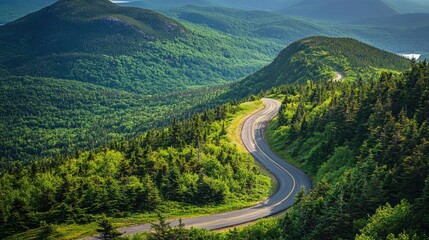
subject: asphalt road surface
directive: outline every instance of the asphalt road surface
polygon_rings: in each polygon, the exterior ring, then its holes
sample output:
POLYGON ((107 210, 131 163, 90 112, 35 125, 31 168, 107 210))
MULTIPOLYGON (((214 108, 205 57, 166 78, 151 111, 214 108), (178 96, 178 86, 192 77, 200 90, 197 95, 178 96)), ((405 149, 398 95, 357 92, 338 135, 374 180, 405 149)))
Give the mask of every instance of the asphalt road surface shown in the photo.
MULTIPOLYGON (((243 126, 241 138, 246 148, 253 156, 257 160, 269 171, 274 175, 277 180, 277 192, 265 201, 258 204, 252 207, 225 213, 192 218, 187 218, 182 220, 186 227, 204 228, 212 230, 234 226, 249 222, 276 214, 285 210, 293 205, 295 196, 302 188, 311 189, 311 182, 306 174, 305 174, 297 168, 287 163, 273 153, 269 148, 265 140, 265 128, 270 119, 274 117, 278 112, 280 105, 279 101, 264 98, 263 101, 266 107, 260 111, 248 117, 243 126)), ((137 233, 151 230, 151 224, 142 224, 119 229, 120 232, 124 232, 125 236, 137 233)), ((167 221, 173 226, 178 226, 178 220, 175 219, 167 221)), ((90 240, 96 238, 86 238, 90 240)))

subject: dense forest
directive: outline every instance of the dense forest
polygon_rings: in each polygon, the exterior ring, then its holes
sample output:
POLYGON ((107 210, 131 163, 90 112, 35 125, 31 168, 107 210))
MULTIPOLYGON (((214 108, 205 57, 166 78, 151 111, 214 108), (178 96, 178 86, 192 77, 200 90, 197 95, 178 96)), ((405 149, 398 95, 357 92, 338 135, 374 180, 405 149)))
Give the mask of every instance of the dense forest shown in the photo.
POLYGON ((231 89, 223 95, 235 97, 245 97, 251 94, 258 94, 280 85, 298 83, 304 83, 309 80, 312 81, 325 81, 335 79, 334 72, 339 72, 345 76, 344 81, 355 81, 360 78, 365 79, 378 76, 385 69, 400 71, 405 70, 409 65, 409 60, 392 53, 378 49, 369 45, 350 38, 311 37, 296 41, 280 52, 273 62, 255 73, 238 82, 232 84, 231 89))
POLYGON ((147 95, 161 94, 208 85, 213 86, 239 79, 257 70, 270 62, 275 55, 283 46, 275 41, 263 40, 250 37, 243 37, 228 35, 208 28, 186 23, 182 23, 155 12, 142 9, 118 6, 107 0, 63 0, 41 10, 0 27, 0 74, 8 76, 34 76, 75 80, 147 95))
POLYGON ((0 137, 0 159, 4 162, 17 161, 17 164, 26 164, 37 157, 56 157, 74 153, 76 149, 90 149, 101 146, 112 140, 128 139, 151 128, 168 125, 171 121, 172 116, 179 118, 189 117, 193 113, 202 111, 214 105, 208 101, 224 91, 224 87, 200 88, 196 90, 181 91, 163 95, 145 96, 77 81, 47 78, 27 77, 6 77, 0 79, 0 129, 2 133, 0 137))
MULTIPOLYGON (((74 153, 74 149, 89 149, 102 145, 111 140, 131 137, 138 133, 156 126, 168 123, 167 115, 182 116, 189 116, 193 113, 234 100, 239 100, 286 83, 297 82, 301 83, 310 80, 322 80, 333 79, 333 71, 340 71, 351 81, 359 76, 376 76, 381 69, 402 70, 409 64, 407 60, 398 56, 372 47, 351 39, 337 38, 314 37, 295 42, 280 53, 273 63, 241 81, 229 85, 194 88, 190 89, 186 84, 181 85, 179 80, 182 73, 177 73, 175 78, 164 77, 165 81, 154 81, 152 86, 144 82, 129 80, 134 73, 142 74, 153 71, 162 74, 159 70, 163 65, 162 61, 149 68, 131 57, 120 56, 124 63, 116 62, 117 58, 103 55, 106 62, 92 55, 88 60, 79 59, 77 66, 62 61, 64 56, 60 57, 50 64, 45 59, 32 67, 47 72, 54 69, 73 80, 33 77, 0 77, 0 87, 1 97, 0 110, 4 119, 0 124, 5 133, 0 138, 1 159, 6 160, 28 161, 35 157, 74 153), (147 90, 161 92, 179 88, 184 88, 189 90, 174 91, 170 93, 145 96, 135 92, 143 92, 147 90), (68 67, 75 75, 66 75, 68 67), (128 70, 135 67, 135 72, 128 70)), ((193 48, 183 43, 178 51, 176 43, 161 51, 156 46, 144 56, 157 59, 157 54, 165 55, 170 50, 174 52, 181 51, 187 59, 192 58, 193 48)), ((199 68, 189 66, 187 71, 180 63, 176 66, 194 77, 200 75, 198 84, 204 85, 205 77, 210 76, 207 71, 196 73, 206 67, 198 61, 199 68)), ((234 65, 224 63, 214 70, 217 79, 224 79, 219 75, 219 71, 226 73, 228 68, 236 74, 241 74, 234 65)), ((247 58, 257 64, 262 64, 264 56, 259 59, 254 56, 234 52, 230 54, 240 59, 247 58)), ((219 47, 200 37, 201 42, 195 42, 195 46, 208 46, 219 47)), ((212 52, 209 47, 201 57, 209 60, 212 52)), ((165 46, 162 42, 146 43, 152 45, 165 46)), ((172 57, 173 62, 180 62, 179 58, 172 57)), ((52 72, 46 75, 57 75, 52 72)))
POLYGON ((171 228, 164 224, 162 215, 154 233, 136 235, 133 239, 357 239, 429 239, 429 65, 426 61, 418 63, 349 38, 311 37, 294 42, 265 67, 288 42, 309 35, 352 36, 389 49, 426 49, 429 29, 426 25, 410 28, 352 25, 323 25, 307 20, 258 11, 244 11, 213 7, 183 7, 169 12, 170 18, 154 11, 119 6, 107 0, 61 0, 46 8, 0 27, 0 239, 41 239, 78 238, 93 234, 97 222, 106 229, 120 226, 153 221, 157 211, 174 218, 183 213, 187 217, 242 208, 266 198, 270 192, 272 183, 247 152, 243 152, 228 132, 229 123, 241 109, 239 102, 269 95, 283 98, 279 116, 271 122, 266 136, 271 147, 281 156, 306 172, 313 179, 314 187, 308 194, 300 193, 294 206, 277 218, 262 220, 249 226, 222 233, 198 229, 171 228), (339 73, 345 78, 333 81, 339 73))
MULTIPOLYGON (((401 74, 383 73, 380 78, 354 82, 322 82, 280 87, 271 92, 285 94, 279 115, 271 124, 268 135, 269 141, 277 152, 306 171, 314 179, 314 188, 307 195, 303 193, 298 195, 296 204, 279 219, 264 220, 252 226, 226 233, 213 233, 203 230, 192 230, 187 233, 190 239, 312 239, 427 239, 429 235, 429 210, 427 204, 429 200, 429 133, 429 63, 413 63, 411 69, 401 74)), ((138 235, 133 239, 141 239, 138 235)))
POLYGON ((313 36, 337 36, 341 35, 340 31, 336 30, 332 27, 324 24, 317 23, 307 19, 282 15, 271 12, 259 11, 246 11, 234 9, 217 7, 201 7, 188 5, 183 7, 177 8, 166 13, 183 20, 199 25, 203 25, 222 32, 234 35, 260 38, 265 39, 273 39, 288 44, 303 38, 313 36))
POLYGON ((122 217, 130 214, 150 212, 160 208, 168 212, 173 202, 181 202, 196 206, 206 206, 232 203, 239 201, 250 203, 258 201, 267 196, 270 189, 270 179, 260 173, 253 159, 247 154, 237 150, 236 146, 227 135, 228 120, 240 107, 236 105, 228 104, 194 116, 184 121, 173 121, 168 128, 153 130, 127 141, 114 141, 98 150, 86 152, 77 152, 69 158, 53 159, 40 159, 27 166, 13 165, 1 168, 0 187, 0 238, 34 228, 43 227, 47 224, 82 224, 96 221, 101 213, 116 217, 122 217))
POLYGON ((429 147, 428 143, 429 105, 429 63, 414 63, 410 70, 399 75, 388 73, 382 74, 380 79, 363 82, 335 84, 335 83, 308 84, 295 88, 284 88, 286 94, 273 136, 273 141, 313 177, 317 187, 308 196, 300 196, 296 206, 280 221, 285 230, 285 237, 292 239, 336 239, 340 238, 349 239, 356 235, 356 239, 392 239, 396 237, 403 239, 427 239, 429 226, 429 212, 427 206, 429 183, 429 147))

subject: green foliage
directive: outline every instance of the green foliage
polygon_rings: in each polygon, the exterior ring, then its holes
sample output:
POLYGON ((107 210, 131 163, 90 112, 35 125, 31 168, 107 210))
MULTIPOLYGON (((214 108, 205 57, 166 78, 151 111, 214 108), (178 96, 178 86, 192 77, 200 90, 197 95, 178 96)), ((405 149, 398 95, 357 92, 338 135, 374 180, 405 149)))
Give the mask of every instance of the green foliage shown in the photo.
POLYGON ((166 222, 163 216, 159 213, 158 214, 159 223, 154 223, 152 224, 152 228, 153 232, 149 233, 147 239, 152 240, 181 240, 190 239, 188 233, 189 232, 185 229, 185 225, 183 224, 181 219, 179 219, 179 225, 174 227, 171 227, 169 223, 166 222))
POLYGON ((413 63, 411 69, 399 75, 384 73, 378 81, 351 83, 309 83, 299 86, 287 86, 279 89, 287 95, 278 119, 283 119, 274 134, 283 147, 308 173, 315 177, 316 185, 309 195, 300 197, 297 204, 287 213, 281 224, 286 231, 286 239, 349 239, 354 237, 361 228, 358 239, 425 239, 429 229, 426 221, 427 209, 422 203, 425 196, 425 182, 429 173, 427 140, 428 104, 429 65, 425 63, 413 63))
POLYGON ((119 238, 122 234, 117 230, 113 228, 112 223, 106 218, 104 218, 98 223, 99 229, 96 230, 100 233, 99 235, 99 239, 106 240, 114 240, 119 238))
POLYGON ((411 207, 409 203, 403 200, 401 203, 392 208, 388 203, 386 206, 378 208, 375 214, 371 216, 364 228, 359 231, 361 232, 356 238, 357 240, 370 239, 389 239, 393 238, 388 236, 400 235, 405 229, 408 233, 412 231, 413 226, 410 226, 411 212, 411 207))
POLYGON ((274 39, 283 43, 289 44, 295 41, 306 37, 327 35, 332 36, 338 35, 337 31, 333 30, 330 26, 318 24, 309 20, 300 18, 280 15, 272 12, 256 11, 246 11, 235 9, 216 7, 201 7, 188 5, 180 8, 177 8, 169 12, 174 16, 182 20, 185 20, 195 24, 207 26, 213 29, 233 35, 242 36, 254 37, 266 39, 274 39))
MULTIPOLYGON (((118 140, 131 137, 148 129, 155 127, 169 124, 171 115, 182 117, 209 107, 207 101, 216 96, 216 92, 221 92, 222 88, 201 88, 195 91, 180 92, 159 96, 145 96, 70 80, 51 79, 28 77, 10 77, 0 79, 0 111, 3 118, 0 124, 0 157, 5 160, 20 160, 15 164, 27 164, 33 159, 41 156, 48 157, 58 157, 65 154, 76 155, 77 149, 90 149, 101 146, 112 140, 118 140)), ((7 165, 16 163, 9 163, 2 167, 7 169, 7 165)))
POLYGON ((429 232, 428 218, 429 212, 427 204, 429 194, 428 128, 429 110, 429 63, 413 63, 410 70, 398 75, 388 73, 382 74, 378 81, 339 82, 324 82, 282 86, 271 91, 286 95, 279 116, 272 137, 288 156, 292 156, 296 162, 316 180, 314 187, 308 195, 302 192, 297 195, 295 205, 285 212, 285 216, 266 225, 262 222, 239 230, 235 229, 226 234, 206 234, 207 238, 222 239, 351 239, 427 239, 429 232))
POLYGON ((227 94, 237 97, 242 96, 246 96, 250 93, 257 94, 262 91, 266 91, 273 87, 291 83, 304 83, 309 80, 316 81, 325 81, 334 79, 333 73, 336 71, 345 74, 346 79, 342 81, 356 81, 361 78, 368 79, 378 76, 378 69, 405 70, 409 65, 409 61, 399 56, 373 47, 349 38, 310 37, 312 38, 303 39, 293 43, 283 50, 271 64, 267 66, 243 80, 232 85, 232 89, 227 94))
POLYGON ((112 217, 121 217, 131 213, 143 213, 152 212, 158 208, 162 202, 175 202, 186 203, 192 206, 210 206, 237 200, 255 202, 268 195, 270 183, 269 178, 262 175, 259 171, 251 156, 238 150, 225 133, 224 124, 238 110, 239 106, 228 104, 194 116, 184 121, 173 121, 168 128, 149 131, 130 140, 114 141, 96 151, 78 152, 73 157, 54 160, 42 160, 34 161, 26 167, 12 167, 0 176, 0 231, 3 237, 25 230, 39 227, 41 221, 51 224, 74 223, 82 224, 92 222, 101 214, 106 214, 112 217))
POLYGON ((120 7, 107 0, 88 1, 84 0, 69 0, 58 2, 38 12, 29 15, 15 22, 0 26, 0 71, 8 75, 49 77, 65 79, 71 79, 117 89, 151 95, 204 86, 224 83, 239 79, 255 71, 269 62, 276 53, 281 49, 281 45, 273 41, 268 41, 246 37, 233 36, 190 24, 183 24, 152 11, 135 8, 120 7))

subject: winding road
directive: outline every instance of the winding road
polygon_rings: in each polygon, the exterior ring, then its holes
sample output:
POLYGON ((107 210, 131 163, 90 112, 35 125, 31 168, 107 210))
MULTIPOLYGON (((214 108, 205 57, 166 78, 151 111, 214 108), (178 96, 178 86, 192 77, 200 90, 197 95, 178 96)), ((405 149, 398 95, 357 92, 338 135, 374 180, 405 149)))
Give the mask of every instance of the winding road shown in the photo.
MULTIPOLYGON (((277 192, 265 201, 251 207, 226 213, 212 215, 192 218, 187 218, 182 220, 186 227, 204 228, 212 230, 229 227, 249 222, 276 214, 292 206, 295 196, 303 187, 307 190, 311 188, 311 182, 307 175, 295 167, 287 163, 273 153, 268 146, 265 140, 265 129, 269 120, 275 116, 278 112, 280 105, 278 101, 271 99, 264 98, 265 108, 247 118, 243 125, 241 138, 248 151, 269 171, 276 177, 278 184, 277 192)), ((126 235, 128 235, 151 230, 151 224, 143 224, 118 229, 126 235)), ((178 219, 167 221, 173 226, 178 226, 178 219)), ((90 240, 96 238, 86 238, 90 240)))

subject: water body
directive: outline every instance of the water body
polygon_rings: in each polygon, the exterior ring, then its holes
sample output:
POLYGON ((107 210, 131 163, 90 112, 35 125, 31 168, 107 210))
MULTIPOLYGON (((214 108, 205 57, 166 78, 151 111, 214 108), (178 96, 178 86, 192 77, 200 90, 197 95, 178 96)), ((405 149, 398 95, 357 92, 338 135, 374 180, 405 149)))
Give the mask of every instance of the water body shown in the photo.
POLYGON ((418 60, 421 56, 421 54, 413 53, 402 53, 404 54, 399 54, 399 55, 408 59, 414 59, 418 60))

